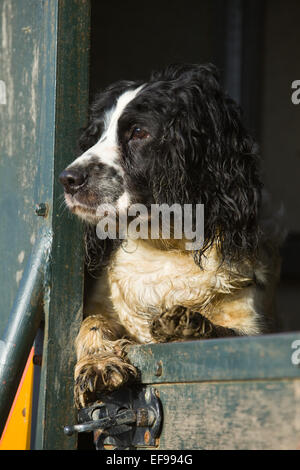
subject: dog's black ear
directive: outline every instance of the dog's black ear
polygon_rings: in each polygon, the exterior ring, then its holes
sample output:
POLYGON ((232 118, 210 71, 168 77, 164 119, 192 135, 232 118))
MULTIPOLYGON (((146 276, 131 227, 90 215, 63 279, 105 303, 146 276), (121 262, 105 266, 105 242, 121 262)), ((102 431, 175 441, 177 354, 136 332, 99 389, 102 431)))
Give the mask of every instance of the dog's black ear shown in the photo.
POLYGON ((258 245, 259 234, 258 217, 261 195, 261 185, 259 173, 259 161, 256 145, 243 126, 239 107, 222 90, 219 82, 217 70, 212 65, 187 67, 177 74, 173 71, 176 82, 173 92, 177 111, 170 123, 168 131, 167 161, 169 162, 169 176, 173 166, 175 176, 169 186, 168 199, 181 203, 204 203, 205 218, 204 227, 204 247, 195 254, 196 261, 200 264, 202 255, 212 243, 217 242, 223 259, 236 260, 254 256, 258 245))
MULTIPOLYGON (((204 249, 216 240, 224 260, 237 261, 247 258, 254 258, 257 254, 260 231, 258 221, 261 202, 261 193, 262 187, 260 175, 258 147, 252 138, 247 132, 242 123, 240 112, 238 106, 229 98, 223 95, 218 104, 218 118, 212 117, 212 109, 210 114, 212 121, 208 135, 203 134, 205 142, 201 167, 203 174, 198 190, 201 201, 205 204, 205 240, 204 249)), ((201 250, 196 256, 196 261, 201 259, 201 250)), ((213 106, 214 110, 216 102, 213 106)))

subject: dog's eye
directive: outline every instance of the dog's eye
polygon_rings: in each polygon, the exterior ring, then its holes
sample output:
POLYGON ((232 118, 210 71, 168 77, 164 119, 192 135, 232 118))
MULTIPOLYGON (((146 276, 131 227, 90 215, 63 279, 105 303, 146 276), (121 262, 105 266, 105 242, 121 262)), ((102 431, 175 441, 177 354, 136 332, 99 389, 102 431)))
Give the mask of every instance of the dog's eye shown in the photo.
POLYGON ((139 127, 134 127, 136 128, 133 128, 130 138, 130 140, 139 140, 146 139, 151 136, 150 135, 147 131, 139 127))

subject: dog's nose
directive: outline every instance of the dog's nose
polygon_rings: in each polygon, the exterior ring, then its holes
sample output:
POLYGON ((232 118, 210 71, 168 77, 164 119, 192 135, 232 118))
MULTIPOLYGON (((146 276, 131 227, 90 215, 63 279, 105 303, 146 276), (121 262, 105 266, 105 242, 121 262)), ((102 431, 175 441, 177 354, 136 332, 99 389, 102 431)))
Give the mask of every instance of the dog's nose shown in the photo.
POLYGON ((59 179, 62 184, 64 187, 66 192, 72 194, 72 195, 76 193, 77 192, 79 188, 83 186, 87 178, 87 174, 84 172, 79 170, 73 169, 66 169, 60 174, 59 179))

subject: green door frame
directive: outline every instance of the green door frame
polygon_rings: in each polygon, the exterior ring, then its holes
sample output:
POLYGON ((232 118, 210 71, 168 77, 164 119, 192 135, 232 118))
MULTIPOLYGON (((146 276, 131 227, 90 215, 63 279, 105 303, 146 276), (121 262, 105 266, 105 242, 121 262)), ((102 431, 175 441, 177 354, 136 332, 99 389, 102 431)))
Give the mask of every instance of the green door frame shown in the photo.
POLYGON ((62 210, 62 189, 58 181, 59 172, 74 158, 79 129, 86 123, 88 103, 88 73, 90 10, 90 0, 45 0, 37 2, 33 0, 0 0, 0 9, 2 24, 2 58, 0 66, 0 78, 6 85, 6 97, 2 101, 0 124, 1 149, 0 158, 0 207, 3 215, 0 236, 0 248, 7 253, 2 261, 7 265, 7 272, 1 275, 0 294, 3 298, 0 326, 7 325, 1 345, 0 369, 5 377, 9 377, 9 397, 4 396, 6 388, 2 387, 0 404, 12 402, 16 384, 25 363, 41 318, 39 306, 43 305, 44 317, 44 342, 35 449, 75 449, 77 445, 76 439, 65 437, 62 427, 74 417, 73 393, 74 341, 82 319, 83 285, 83 262, 82 229, 79 222, 62 210), (12 352, 13 339, 20 338, 20 329, 15 327, 21 325, 28 334, 20 347, 18 342, 12 352), (46 214, 41 210, 35 211, 35 204, 45 204, 46 214), (20 270, 20 264, 27 261, 28 267, 20 270), (11 270, 19 282, 12 283, 11 270), (30 247, 35 241, 35 247, 30 257, 30 247), (36 269, 34 277, 31 267, 36 269), (10 375, 6 372, 9 365, 10 375))

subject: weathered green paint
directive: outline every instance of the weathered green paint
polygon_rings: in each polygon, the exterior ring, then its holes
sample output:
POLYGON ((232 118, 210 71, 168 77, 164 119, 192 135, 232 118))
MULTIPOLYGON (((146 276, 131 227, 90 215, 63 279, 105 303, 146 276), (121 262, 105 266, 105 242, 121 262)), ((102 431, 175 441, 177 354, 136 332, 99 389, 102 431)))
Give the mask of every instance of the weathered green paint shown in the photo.
POLYGON ((63 426, 74 419, 73 396, 73 368, 75 360, 73 345, 82 317, 83 259, 82 232, 81 225, 63 209, 62 190, 58 181, 59 172, 74 158, 79 129, 86 123, 88 99, 88 62, 90 7, 90 0, 0 0, 1 44, 0 78, 6 85, 6 104, 0 104, 0 209, 1 213, 0 236, 1 261, 5 269, 0 270, 0 294, 1 298, 0 331, 4 330, 25 266, 38 232, 42 228, 53 230, 53 239, 49 270, 44 294, 45 334, 37 437, 36 448, 67 449, 76 448, 76 438, 66 438, 63 432, 63 426), (38 217, 35 212, 35 205, 44 202, 50 207, 47 217, 38 217))
POLYGON ((282 450, 299 449, 300 441, 300 380, 280 380, 276 381, 259 381, 219 383, 160 384, 156 387, 163 405, 164 421, 163 429, 159 442, 158 449, 195 449, 218 450, 282 450))
POLYGON ((61 212, 61 197, 63 192, 57 177, 68 163, 74 159, 79 129, 86 123, 88 99, 88 63, 90 6, 88 0, 50 0, 51 15, 48 20, 57 27, 55 37, 57 48, 56 65, 55 130, 54 153, 53 208, 52 216, 53 238, 52 260, 49 281, 49 295, 45 307, 46 321, 43 359, 42 390, 38 436, 39 440, 36 446, 46 449, 65 449, 76 448, 77 440, 64 435, 63 428, 65 424, 73 420, 75 413, 73 398, 73 372, 75 360, 74 340, 78 332, 82 318, 83 286, 83 244, 82 227, 78 220, 69 216, 68 212, 61 212))
POLYGON ((9 317, 4 334, 0 343, 0 435, 2 434, 17 388, 38 328, 41 322, 42 316, 42 308, 43 292, 46 273, 48 266, 49 257, 53 235, 47 229, 43 233, 39 234, 38 239, 28 262, 20 284, 19 290, 9 317))
POLYGON ((294 341, 300 340, 300 333, 270 335, 255 337, 245 337, 163 344, 157 344, 132 347, 129 354, 130 361, 140 369, 143 383, 188 382, 201 381, 240 380, 286 378, 300 378, 300 366, 293 363, 292 356, 296 352, 292 347, 294 341), (161 364, 161 375, 156 375, 159 360, 161 364))
POLYGON ((0 273, 0 336, 3 332, 10 312, 29 256, 43 222, 34 214, 35 203, 44 202, 39 198, 47 194, 47 201, 51 198, 52 174, 50 162, 45 165, 47 159, 51 158, 51 145, 53 141, 54 130, 49 123, 53 120, 54 110, 51 97, 55 90, 50 83, 54 76, 53 61, 54 52, 51 47, 45 52, 42 47, 46 42, 43 21, 47 2, 36 2, 36 0, 0 0, 0 80, 4 83, 5 93, 0 101, 0 212, 1 216, 0 235, 1 266, 0 273), (47 127, 42 128, 42 115, 46 116, 47 127), (48 179, 46 187, 41 190, 40 183, 48 179), (45 168, 48 175, 42 175, 45 168))
POLYGON ((130 361, 141 371, 141 380, 143 384, 155 385, 163 405, 163 424, 158 449, 298 449, 300 444, 300 343, 300 333, 291 333, 256 337, 233 338, 177 343, 145 345, 131 347, 129 354, 130 361))

